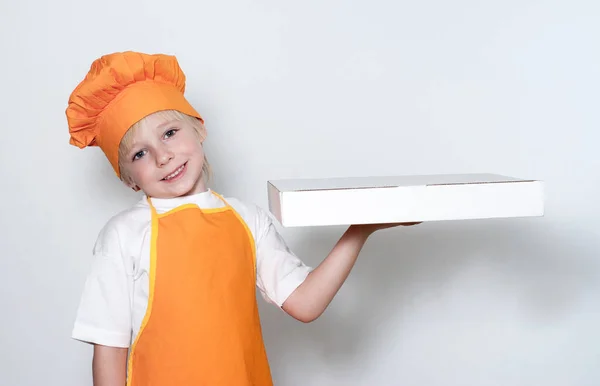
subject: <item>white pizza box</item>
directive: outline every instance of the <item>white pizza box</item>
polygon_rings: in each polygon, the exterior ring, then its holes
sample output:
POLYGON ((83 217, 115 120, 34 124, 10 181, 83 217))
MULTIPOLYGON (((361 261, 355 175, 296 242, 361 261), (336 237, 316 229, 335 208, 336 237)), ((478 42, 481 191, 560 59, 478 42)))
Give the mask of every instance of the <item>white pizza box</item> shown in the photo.
POLYGON ((516 178, 493 174, 447 174, 443 175, 424 175, 310 179, 288 179, 267 181, 269 210, 284 227, 322 226, 379 223, 418 222, 544 216, 544 187, 542 181, 516 178))

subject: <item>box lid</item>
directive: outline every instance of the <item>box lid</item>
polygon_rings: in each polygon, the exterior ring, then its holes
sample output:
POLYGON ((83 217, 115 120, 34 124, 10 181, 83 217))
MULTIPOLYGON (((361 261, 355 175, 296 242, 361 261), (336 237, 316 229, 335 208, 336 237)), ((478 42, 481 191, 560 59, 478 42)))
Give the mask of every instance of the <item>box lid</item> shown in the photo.
POLYGON ((362 177, 306 179, 284 179, 267 181, 281 192, 307 191, 328 190, 381 188, 407 186, 421 186, 444 185, 469 184, 496 183, 519 182, 531 182, 535 180, 525 180, 517 178, 494 174, 480 174, 449 174, 427 175, 393 176, 384 176, 362 177))

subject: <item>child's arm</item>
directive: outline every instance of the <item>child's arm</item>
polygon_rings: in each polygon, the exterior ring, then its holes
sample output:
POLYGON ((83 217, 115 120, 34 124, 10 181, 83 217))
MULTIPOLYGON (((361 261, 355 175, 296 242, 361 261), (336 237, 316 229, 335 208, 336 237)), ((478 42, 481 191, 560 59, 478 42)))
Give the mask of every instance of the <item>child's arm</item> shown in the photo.
POLYGON ((122 224, 116 221, 121 221, 122 217, 115 217, 101 230, 94 247, 90 270, 85 282, 74 324, 72 335, 73 339, 93 345, 92 375, 94 386, 124 386, 126 382, 126 366, 128 349, 131 343, 132 333, 132 315, 131 304, 133 284, 133 261, 130 253, 122 248, 120 240, 128 239, 129 234, 120 230, 128 224, 122 224))
MULTIPOLYGON (((380 229, 392 227, 399 224, 386 224, 382 225, 351 225, 321 264, 310 273, 305 280, 287 299, 282 306, 283 310, 300 321, 307 323, 316 319, 323 313, 346 279, 355 263, 360 251, 370 235, 380 229)), ((413 225, 416 223, 408 223, 403 225, 413 225)))
POLYGON ((92 366, 93 374, 93 386, 123 386, 126 382, 126 374, 127 356, 128 352, 127 348, 112 347, 100 345, 94 345, 94 350, 92 366))

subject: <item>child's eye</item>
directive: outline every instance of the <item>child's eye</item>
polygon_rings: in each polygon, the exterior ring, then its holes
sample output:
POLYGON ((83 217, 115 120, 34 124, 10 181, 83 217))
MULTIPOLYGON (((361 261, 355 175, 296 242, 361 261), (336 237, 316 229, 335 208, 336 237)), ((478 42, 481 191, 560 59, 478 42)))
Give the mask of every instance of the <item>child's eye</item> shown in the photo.
POLYGON ((169 138, 173 136, 178 131, 175 129, 170 129, 164 134, 165 138, 169 138))
POLYGON ((145 149, 134 154, 132 161, 138 160, 139 159, 143 157, 146 153, 145 149))

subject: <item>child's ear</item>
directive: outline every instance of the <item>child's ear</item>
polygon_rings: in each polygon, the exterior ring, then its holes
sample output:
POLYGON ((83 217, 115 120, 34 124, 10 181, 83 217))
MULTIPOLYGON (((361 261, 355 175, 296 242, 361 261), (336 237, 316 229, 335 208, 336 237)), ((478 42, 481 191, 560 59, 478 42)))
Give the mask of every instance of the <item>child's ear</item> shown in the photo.
POLYGON ((128 187, 132 189, 136 192, 137 192, 141 189, 129 178, 126 180, 122 180, 124 184, 128 187))

